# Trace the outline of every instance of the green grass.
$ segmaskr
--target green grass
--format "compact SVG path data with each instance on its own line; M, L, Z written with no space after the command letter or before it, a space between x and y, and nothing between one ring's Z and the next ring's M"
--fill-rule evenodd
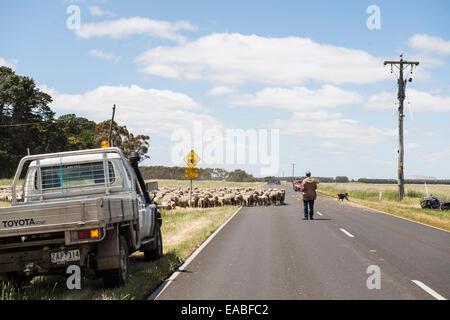
M405 185L405 197L402 202L398 201L398 185L378 184L350 183L319 183L317 192L336 198L338 193L349 193L350 202L395 215L444 229L450 231L450 211L446 211L427 209L421 209L420 204L420 200L427 195L426 190L424 185ZM427 185L429 194L436 196L441 200L450 200L450 185ZM379 200L380 191L382 194L382 200Z
M7 179L0 179L0 186L7 186L11 187L12 183L14 179L15 178L11 178ZM18 186L22 186L22 185L24 181L24 179L19 179L17 185Z
M0 285L0 299L23 299L27 300L31 299L84 300L97 299L101 300L146 299L154 289L178 267L182 264L197 247L235 212L237 207L228 206L219 208L197 209L180 209L162 212L163 221L162 230L164 249L164 254L162 258L154 262L144 262L143 253L137 252L130 257L130 279L125 287L114 289L103 289L103 284L101 280L92 281L82 280L82 290L68 290L65 283L66 278L62 276L44 276L36 277L30 284L18 289L8 285Z

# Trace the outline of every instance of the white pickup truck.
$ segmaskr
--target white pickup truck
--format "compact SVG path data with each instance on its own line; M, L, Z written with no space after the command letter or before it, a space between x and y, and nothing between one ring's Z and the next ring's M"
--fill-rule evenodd
M68 266L75 264L80 266L83 275L91 279L102 277L105 287L115 287L125 285L129 276L129 263L128 256L133 252L139 250L144 252L145 261L162 257L161 216L158 206L150 198L138 168L139 154L133 153L128 161L119 148L101 148L96 149L27 156L21 159L12 186L12 207L0 208L0 280L22 283L37 275L50 274L65 274ZM16 184L26 170L21 201L16 201Z

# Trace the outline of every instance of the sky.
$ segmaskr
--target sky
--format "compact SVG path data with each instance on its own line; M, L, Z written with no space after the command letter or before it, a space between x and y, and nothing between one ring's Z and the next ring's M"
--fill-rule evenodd
M115 120L137 134L146 134L151 137L147 165L184 166L183 158L192 147L201 159L197 167L215 167L230 170L241 168L256 176L291 176L293 164L296 176L310 170L313 176L347 176L352 179L365 178L397 178L398 156L397 69L382 65L385 60L398 60L401 53L407 61L419 61L406 85L404 126L405 130L405 177L419 175L450 179L450 19L450 1L155 1L67 0L48 1L0 0L0 64L13 68L17 74L32 77L41 90L50 94L53 99L51 106L58 116L71 113L97 121L110 119L113 103L117 107Z

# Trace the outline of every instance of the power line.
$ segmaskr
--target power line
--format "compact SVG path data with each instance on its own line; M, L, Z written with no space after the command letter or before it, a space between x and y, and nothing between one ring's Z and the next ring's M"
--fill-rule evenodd
M403 70L409 66L411 67L411 73L412 73L414 65L419 65L419 62L415 62L407 61L403 60L403 56L401 53L399 61L385 61L384 63L385 67L388 63L391 67L391 73L393 73L393 66L395 66L399 69L398 84L398 95L399 105L398 109L399 117L399 147L398 154L399 152L398 171L399 201L402 201L404 197L404 154L403 131L403 120L404 116L403 109L403 104L405 97L405 90L407 79L403 78ZM411 82L413 78L409 78L409 82Z
M49 121L51 122L40 122L24 123L15 124L5 125L0 125L0 127L12 127L25 126L39 124L51 124L56 122L52 121Z

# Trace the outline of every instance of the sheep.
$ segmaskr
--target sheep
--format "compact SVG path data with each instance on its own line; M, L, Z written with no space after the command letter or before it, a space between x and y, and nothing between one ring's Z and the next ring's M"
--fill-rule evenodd
M275 205L280 204L281 204L282 194L283 193L279 190L274 189L276 190L272 190L269 195L269 201Z
M234 198L235 204L237 205L241 205L243 202L243 196L241 194L237 194Z
M285 202L284 203L285 199L285 189L281 189L281 193L280 204L284 204Z
M232 188L228 187L208 188L193 188L191 193L189 188L171 188L163 187L158 190L151 192L152 199L161 203L169 210L178 207L184 208L189 207L206 208L211 207L231 205L256 206L276 204L274 205L284 204L285 196L285 189L271 189L257 190L251 187L246 187Z
M262 196L258 196L258 205L262 205L264 206L268 205L269 201L268 203L268 197L265 195L260 195Z
M201 208L205 208L209 207L211 202L209 198L207 197L203 197L203 196L199 198L198 203L198 207Z
M244 194L243 197L243 202L244 206L250 206L251 204L251 195L249 194Z

